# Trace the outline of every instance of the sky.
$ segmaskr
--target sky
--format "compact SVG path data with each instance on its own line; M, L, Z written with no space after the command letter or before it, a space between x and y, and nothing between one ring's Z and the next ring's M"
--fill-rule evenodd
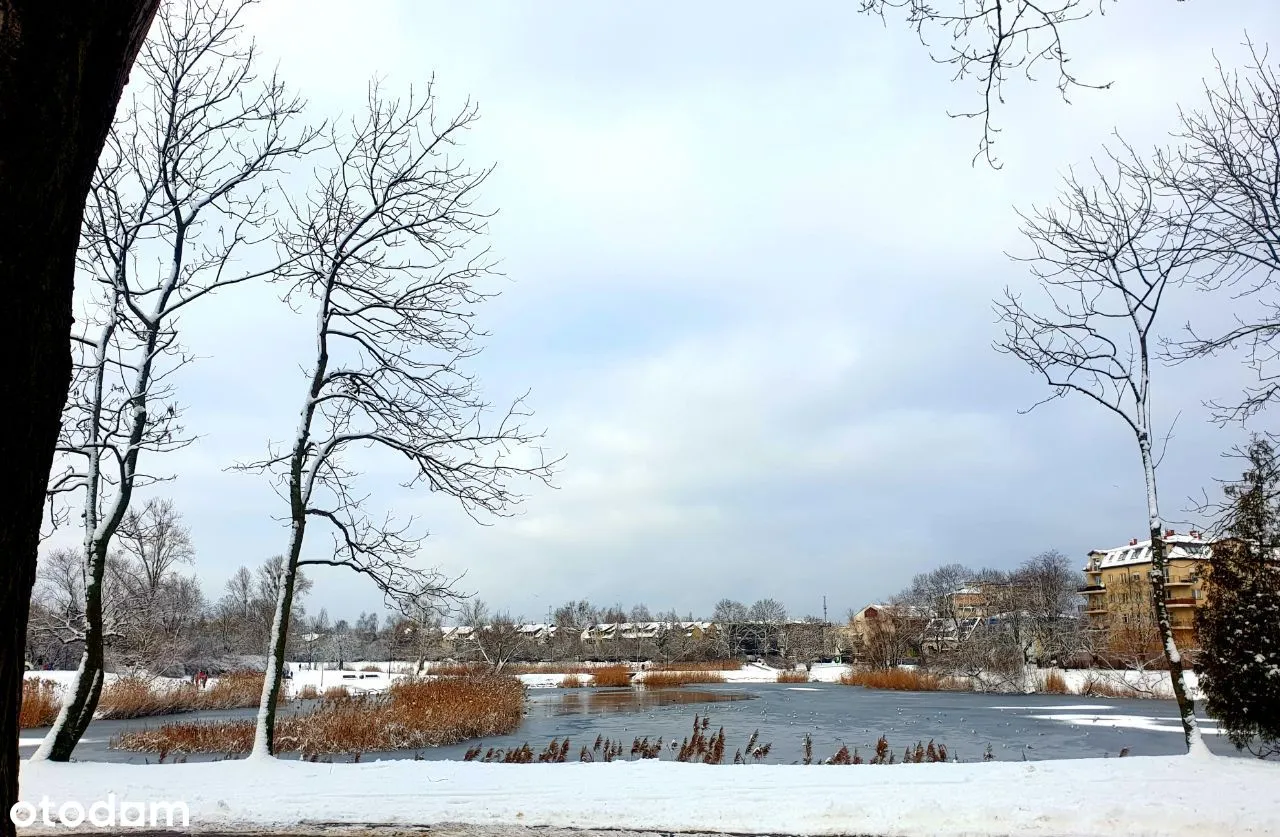
M707 615L718 599L779 598L793 615L844 613L892 594L918 573L948 562L1007 568L1049 548L1073 556L1142 536L1146 517L1140 460L1123 424L1085 401L1063 400L1020 414L1047 394L1039 379L990 346L1001 335L990 302L1006 287L1030 287L1027 269L1005 256L1023 248L1016 211L1051 201L1063 174L1094 156L1115 130L1144 147L1173 129L1179 104L1194 105L1217 57L1238 65L1245 31L1260 40L1280 34L1280 8L1273 0L1127 1L1068 31L1074 73L1111 89L1075 92L1067 105L1048 84L1011 84L998 118L1000 170L973 163L979 125L946 114L975 106L973 87L932 62L911 33L832 2L668 4L267 0L248 17L247 32L319 119L358 112L371 77L399 92L433 79L444 110L474 99L482 115L463 147L469 163L497 166L481 198L496 214L487 239L507 279L482 314L492 336L472 367L495 402L528 391L548 449L565 457L552 490L530 485L520 515L478 527L445 499L402 490L405 472L375 461L363 482L378 507L418 517L430 533L419 561L461 578L460 589L533 621L568 599ZM155 466L178 477L160 487L182 510L199 554L195 570L212 599L235 569L284 550L283 506L263 478L225 470L291 436L302 397L310 327L263 286L231 289L183 317L183 342L200 359L175 378L196 443ZM1203 401L1236 393L1248 377L1231 358L1156 371L1157 422L1178 421L1160 472L1166 518L1189 521L1189 499L1239 469L1219 457L1241 434L1209 423ZM321 570L306 605L346 619L382 605L371 583L340 570ZM1203 298L1175 300L1187 313L1226 303Z

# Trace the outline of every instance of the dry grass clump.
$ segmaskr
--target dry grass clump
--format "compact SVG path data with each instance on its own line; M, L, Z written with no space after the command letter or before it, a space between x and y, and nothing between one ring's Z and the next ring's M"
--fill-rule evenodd
M327 700L341 700L351 697L351 691L345 686L340 685L327 687L323 692L322 697Z
M1091 672L1085 678L1078 693L1084 696L1108 698L1136 698L1142 696L1140 692L1131 685L1123 681L1099 676Z
M623 665L611 665L595 668L592 672L594 685L598 687L626 687L631 685L631 679L629 669Z
M489 666L483 663L431 663L426 673L433 676L452 677L480 676L489 671Z
M913 669L895 668L844 672L840 677L840 684L878 689L902 691L971 691L973 687L968 682Z
M723 674L719 671L651 671L645 673L641 682L644 686L654 688L675 687L693 684L716 683L724 683Z
M653 664L650 670L657 671L731 671L740 670L743 666L742 661L735 659L726 659L697 662L680 662L661 664Z
M20 729L50 726L56 719L61 707L58 684L54 681L49 679L24 679L19 722Z
M209 687L198 692L198 708L214 709L249 708L259 705L265 676L263 672L248 670L242 670L227 673L212 681Z
M201 697L195 685L190 683L164 684L153 683L139 677L122 677L104 685L97 707L97 716L103 719L129 719L187 712L200 708Z
M1048 694L1065 695L1072 694L1065 678L1062 673L1056 670L1052 670L1041 675L1038 691Z
M406 679L393 684L386 693L325 702L311 712L277 719L275 743L277 752L301 752L305 758L327 753L359 753L439 746L477 737L506 734L517 728L523 716L525 689L517 678L502 676L427 679ZM162 754L196 752L234 754L248 753L252 745L254 722L246 720L214 723L168 723L154 729L127 732L110 742L114 748Z
M378 673L382 671L377 665L369 663L371 664L366 664L360 668L360 672L369 672Z
M305 684L300 690L297 695L297 699L302 700L313 700L319 698L320 694L316 686L312 684Z
M559 688L581 688L583 685L583 680L576 674L569 674L562 678L558 685Z
M809 675L807 671L797 670L791 670L787 671L779 671L776 678L776 682L781 683L805 683L809 682Z

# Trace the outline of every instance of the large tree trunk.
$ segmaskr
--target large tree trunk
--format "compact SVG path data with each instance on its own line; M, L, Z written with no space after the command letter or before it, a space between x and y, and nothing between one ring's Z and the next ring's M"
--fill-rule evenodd
M1151 449L1149 436L1140 433L1138 440L1144 468L1148 499L1152 565L1150 576L1154 611L1158 633L1170 671L1171 683L1184 732L1184 740L1189 753L1199 755L1208 754L1195 715L1195 705L1186 677L1186 671L1172 631L1166 599L1165 574L1168 566L1162 519L1159 512L1155 478L1154 457Z
M305 519L295 519L291 533L290 549L286 557L280 582L269 644L263 688L261 693L251 757L256 758L267 758L273 756L275 751L274 731L280 692L283 681L289 624L297 574L297 567L305 532Z
M84 649L75 676L67 688L59 714L40 746L32 756L32 760L69 761L75 747L84 734L96 710L104 681L104 644L102 598L105 564L105 544L94 543L86 575Z
M22 689L25 632L46 488L71 369L69 344L76 249L86 193L129 70L147 32L160 0L82 0L73 7L44 0L0 0L0 191L0 226L6 243L0 249L0 291L6 301L6 327L0 330L0 354L7 359L7 373L0 377L0 403L21 407L7 411L7 430L0 435L0 462L5 463L10 499L0 520L0 618L5 623L0 630L0 812L7 812L18 796L18 718ZM9 816L0 816L0 837L15 833Z

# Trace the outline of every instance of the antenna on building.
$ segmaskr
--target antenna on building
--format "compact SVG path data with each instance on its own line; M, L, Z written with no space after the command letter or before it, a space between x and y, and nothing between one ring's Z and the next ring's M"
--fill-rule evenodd
M828 620L827 603L827 598L824 594L823 599L823 621L825 624Z

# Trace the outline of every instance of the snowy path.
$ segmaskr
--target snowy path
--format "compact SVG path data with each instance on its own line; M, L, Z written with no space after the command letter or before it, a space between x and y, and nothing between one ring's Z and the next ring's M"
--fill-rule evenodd
M1243 759L1175 757L884 766L712 766L657 762L538 765L492 765L459 762L395 761L332 765L285 761L152 765L23 763L20 799L37 805L45 795L55 805L72 799L84 806L113 794L120 800L186 802L194 831L217 832L332 825L412 827L452 824L804 835L858 834L942 837L965 835L1148 835L1193 836L1280 834L1280 807L1274 803L1280 783L1280 765Z

